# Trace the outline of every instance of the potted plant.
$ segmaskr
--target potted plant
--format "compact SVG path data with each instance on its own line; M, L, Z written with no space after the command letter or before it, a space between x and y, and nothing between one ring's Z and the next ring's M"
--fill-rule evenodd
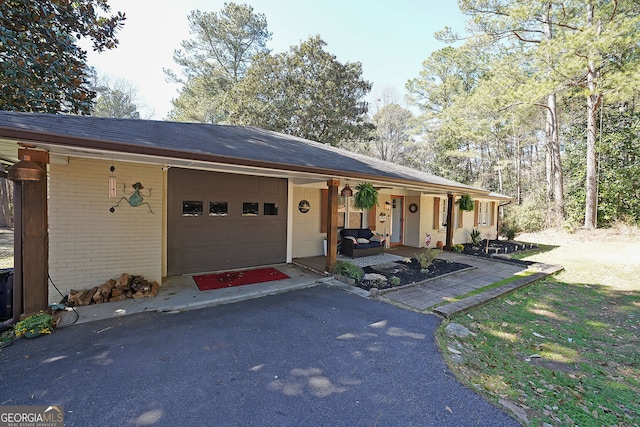
M354 206L359 209L370 209L378 204L378 192L372 184L367 182L359 184L356 188L357 192L354 194Z
M456 203L458 204L460 209L464 211L473 211L475 207L475 205L469 193L464 193Z
M16 324L14 330L15 336L18 337L24 336L27 338L33 338L43 334L52 334L54 327L54 317L44 312L40 312L24 319Z

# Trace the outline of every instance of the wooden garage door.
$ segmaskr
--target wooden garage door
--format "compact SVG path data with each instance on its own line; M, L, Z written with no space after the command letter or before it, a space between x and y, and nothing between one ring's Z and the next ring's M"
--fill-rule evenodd
M167 244L167 266L169 275L173 275L223 270L286 262L287 183L285 179L259 177L171 168L168 177L167 213L168 217Z

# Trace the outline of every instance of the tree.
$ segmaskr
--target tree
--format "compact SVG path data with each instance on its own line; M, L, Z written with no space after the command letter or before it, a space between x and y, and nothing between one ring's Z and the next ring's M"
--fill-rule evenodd
M137 89L128 82L121 79L112 82L105 78L96 88L98 95L92 115L102 117L140 119L140 113L138 110L138 100Z
M115 15L101 16L98 11L109 12L110 8L106 0L80 0L72 1L44 0L35 2L28 0L2 0L0 6L0 109L7 110L55 113L66 112L89 114L95 94L90 88L86 62L86 52L77 45L77 40L86 37L92 40L94 50L99 51L115 48L118 43L115 33L123 24L126 16L119 12Z
M179 97L173 101L174 109L170 116L175 119L195 120L204 122L215 123L223 119L223 115L218 107L224 94L243 78L255 54L267 52L266 43L272 37L267 28L266 16L254 12L253 8L247 5L238 5L234 3L225 3L220 13L193 11L188 18L191 33L195 38L181 42L182 49L174 51L174 60L182 69L183 79L170 70L164 69L169 78L184 85Z
M542 0L530 2L464 0L460 3L462 10L473 18L473 26L480 34L491 36L496 45L512 54L517 53L522 56L513 56L512 65L523 69L523 78L514 81L513 102L525 102L525 95L531 105L541 106L548 112L545 133L547 152L547 166L548 196L553 196L555 203L556 225L564 216L564 204L561 156L561 126L558 119L557 102L560 95L567 97L586 96L586 135L587 139L586 160L585 228L594 228L597 223L597 168L596 164L597 116L603 96L616 100L627 95L638 79L640 4L633 0L595 1L565 1L561 3ZM494 81L502 79L499 73L493 73Z
M640 76L640 4L633 0L619 0L615 1L598 1L578 2L584 12L576 17L575 30L566 35L562 43L549 45L548 49L559 57L564 66L557 71L557 79L569 80L572 86L580 89L579 94L586 94L587 117L586 124L586 185L584 226L588 229L597 228L598 196L597 156L598 122L598 113L605 96L613 102L628 99L634 95L636 84Z
M429 163L428 169L436 174L470 184L475 182L478 175L474 165L479 157L473 136L474 130L479 128L477 120L469 120L468 115L475 113L467 106L467 100L484 72L482 55L473 54L465 45L459 48L447 47L431 54L423 63L423 67L418 77L407 82L407 89L411 94L411 99L419 106L423 113L419 118L420 132L425 140L430 153L425 161Z
M490 38L493 43L509 52L527 57L530 62L535 61L533 56L541 44L550 43L558 36L556 31L561 31L570 26L575 12L575 6L569 2L562 4L543 0L528 2L516 2L501 0L489 3L483 0L463 0L460 4L461 10L473 18L475 31ZM535 73L529 73L529 79L516 81L514 86L528 86L529 90L521 92L529 95L529 103L544 108L546 115L545 134L547 193L547 202L553 206L554 218L553 222L560 225L565 219L563 173L561 161L559 127L557 108L557 87L548 87L549 77L557 66L557 58L553 55L542 55L533 67L526 67L530 70L538 68L541 79L535 79ZM537 85L536 90L531 90L532 85ZM519 65L525 62L514 62ZM503 77L494 74L498 79Z
M360 63L340 63L335 56L324 50L325 43L318 35L283 53L274 55L264 53L256 56L246 74L225 97L224 104L227 121L232 124L256 126L334 145L341 141L361 138L366 132L364 117L367 111L367 103L362 99L371 90L371 83L362 79L362 67Z
M404 159L405 149L410 143L410 138L409 134L410 124L413 114L408 110L401 107L400 105L394 103L383 106L373 117L372 123L375 127L373 143L375 157L394 163L405 164Z

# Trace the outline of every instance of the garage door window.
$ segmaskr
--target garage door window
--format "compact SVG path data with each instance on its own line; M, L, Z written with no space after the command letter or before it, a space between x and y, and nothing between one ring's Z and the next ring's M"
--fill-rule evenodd
M228 212L228 206L227 202L210 202L209 205L209 216L227 216Z
M249 202L244 202L243 204L243 208L242 215L245 216L258 216L259 210L259 203Z
M203 216L203 201L182 201L182 216Z
M264 203L264 215L278 215L278 205L275 203Z

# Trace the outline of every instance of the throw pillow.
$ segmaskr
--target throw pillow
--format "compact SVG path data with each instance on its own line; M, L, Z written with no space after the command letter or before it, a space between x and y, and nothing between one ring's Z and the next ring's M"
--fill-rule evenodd
M363 243L361 244L369 243L369 240L364 238L357 238L357 243Z
M344 236L345 239L349 239L349 240L353 241L354 244L357 243L356 238L353 236Z

